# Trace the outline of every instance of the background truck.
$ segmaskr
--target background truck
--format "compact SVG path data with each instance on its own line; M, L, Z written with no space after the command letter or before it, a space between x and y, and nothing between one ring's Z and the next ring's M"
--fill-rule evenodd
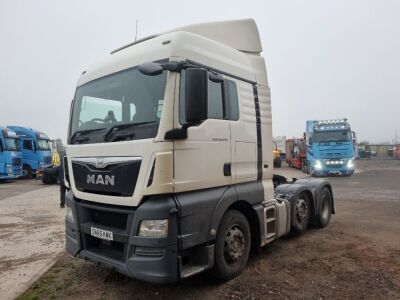
M277 144L274 140L272 144L273 146L273 166L279 168L282 166L281 155L280 149L279 151L277 145Z
M278 150L279 150L281 158L281 160L285 160L286 158L286 136L275 136L277 137L273 137L273 140L276 144Z
M339 175L348 176L354 174L354 157L355 159L354 145L351 128L346 119L337 119L335 120L322 120L318 121L310 120L306 122L307 159L303 170L307 173L309 173L314 176L333 175Z
M65 181L70 190L66 195L66 249L71 255L110 267L128 276L146 281L162 283L173 282L212 268L217 277L226 280L238 275L245 267L251 252L256 254L263 246L292 231L300 235L311 223L321 227L327 226L334 208L331 186L326 180L302 179L289 184L283 176L273 176L271 104L266 69L257 27L253 20L240 20L192 25L142 39L113 51L109 57L81 74L71 109L67 154L65 161Z
M23 170L23 178L31 178L36 175L39 168L46 166L51 165L51 155L50 140L46 134L30 128L18 126L8 126L8 128L16 132L19 137L21 145L22 154Z
M54 184L58 183L59 179L59 174L61 166L61 160L66 154L65 147L60 139L51 140L52 164L39 169L37 173L37 180L41 180L45 184Z
M20 146L16 132L0 126L0 180L14 179L18 178L22 176L22 156Z
M305 163L307 154L306 155L307 149L306 144L304 138L294 138L290 139L286 139L286 156L289 167L296 168L302 170L304 170Z

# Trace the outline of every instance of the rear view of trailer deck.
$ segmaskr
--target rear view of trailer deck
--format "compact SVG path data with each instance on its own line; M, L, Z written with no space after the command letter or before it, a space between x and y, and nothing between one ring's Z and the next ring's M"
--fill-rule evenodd
M245 267L251 253L291 231L300 234L312 223L322 227L327 226L334 209L331 185L325 180L305 179L287 183L285 178L273 175L271 102L266 70L258 28L252 19L192 25L145 38L115 50L107 59L82 73L72 105L65 168L65 182L71 189L67 195L66 248L71 255L105 265L131 277L151 282L164 283L173 282L212 268L218 277L226 280L238 275Z

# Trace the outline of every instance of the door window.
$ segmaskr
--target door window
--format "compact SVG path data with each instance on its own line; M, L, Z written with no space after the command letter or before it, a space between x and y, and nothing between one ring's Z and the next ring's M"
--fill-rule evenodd
M214 82L208 79L208 112L207 114L209 119L239 120L239 115L238 98L237 87L235 82L231 80L225 80L222 82ZM180 84L180 92L179 115L179 119L181 124L186 123L185 114L185 70L182 70Z
M23 143L23 149L28 150L34 151L33 150L33 148L32 141L28 140L24 140Z

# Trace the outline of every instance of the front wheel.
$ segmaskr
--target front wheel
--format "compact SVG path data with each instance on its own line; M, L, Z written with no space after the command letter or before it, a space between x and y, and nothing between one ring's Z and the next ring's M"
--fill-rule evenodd
M33 176L32 169L27 165L23 165L23 177L21 178L26 179L31 179Z
M305 232L308 226L310 214L310 201L309 197L306 192L302 192L297 198L295 202L292 206L291 227L291 232L295 234L299 235Z
M216 240L215 251L215 261L214 272L217 278L224 280L228 280L233 278L240 274L246 266L249 257L251 244L251 235L249 223L243 214L234 210L229 210L224 216L219 227Z

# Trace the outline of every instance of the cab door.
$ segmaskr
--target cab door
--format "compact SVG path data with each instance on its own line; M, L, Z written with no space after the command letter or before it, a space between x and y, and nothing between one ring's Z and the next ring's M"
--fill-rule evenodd
M175 192L189 191L230 185L232 181L231 171L232 157L231 152L230 121L225 118L226 114L226 108L224 102L223 81L210 80L217 75L214 71L208 78L208 95L207 118L199 124L187 128L187 139L174 141L174 166ZM185 124L185 103L184 99L185 91L185 71L182 71L179 87L179 98L178 113L174 113L179 120L180 125Z

